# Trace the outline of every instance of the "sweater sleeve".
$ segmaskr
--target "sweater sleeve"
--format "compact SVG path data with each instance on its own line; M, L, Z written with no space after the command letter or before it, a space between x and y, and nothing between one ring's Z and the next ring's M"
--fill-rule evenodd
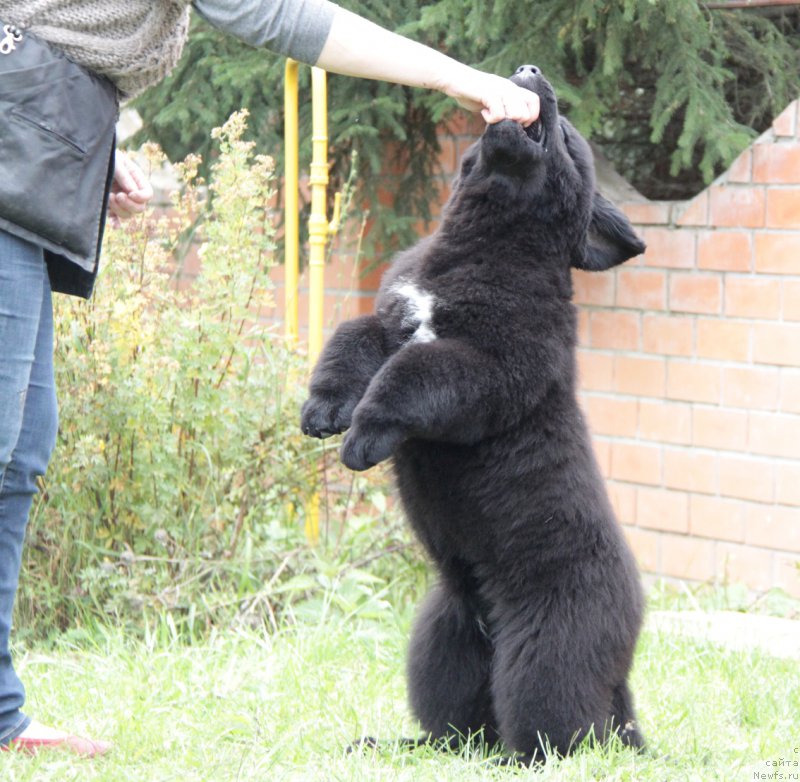
M194 9L212 25L254 46L263 47L309 64L315 64L328 37L336 7L333 3L322 0L192 0Z

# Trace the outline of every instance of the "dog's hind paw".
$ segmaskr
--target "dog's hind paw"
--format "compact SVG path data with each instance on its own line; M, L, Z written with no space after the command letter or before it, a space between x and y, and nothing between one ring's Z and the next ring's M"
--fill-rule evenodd
M350 743L346 748L346 753L351 754L361 752L367 749L375 751L379 748L381 742L376 738L371 736L364 736Z

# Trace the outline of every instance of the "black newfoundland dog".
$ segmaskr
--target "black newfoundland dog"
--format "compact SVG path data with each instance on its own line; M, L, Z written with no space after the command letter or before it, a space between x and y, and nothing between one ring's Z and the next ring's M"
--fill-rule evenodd
M643 746L627 682L644 603L636 566L609 502L576 395L576 313L572 304L571 268L604 271L642 252L644 246L623 214L596 192L592 156L588 144L558 111L555 93L537 67L519 67L512 80L541 96L541 118L527 129L509 120L490 125L465 155L438 231L398 257L382 282L375 314L340 324L316 366L302 414L302 431L317 438L347 431L340 457L349 468L362 471L392 456L404 513L438 569L438 582L419 609L409 650L408 679L411 706L427 737L457 744L459 738L480 732L490 745L500 741L524 763L542 759L547 753L566 754L587 736L601 741L616 733L626 745Z

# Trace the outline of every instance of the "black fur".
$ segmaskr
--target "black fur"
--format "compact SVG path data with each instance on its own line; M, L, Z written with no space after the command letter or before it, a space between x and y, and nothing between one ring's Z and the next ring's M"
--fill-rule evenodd
M409 521L434 562L440 579L423 603L415 623L408 661L410 703L426 734L435 739L482 733L487 742L501 741L526 761L542 758L546 748L563 756L589 735L601 740L616 732L627 745L642 746L627 681L642 615L642 595L636 566L612 511L576 396L576 314L572 301L571 267L603 271L643 251L644 246L622 213L595 191L592 155L586 142L558 112L554 91L534 66L522 66L512 78L540 95L541 119L528 130L509 120L490 126L466 155L438 231L398 257L382 283L375 314L342 324L328 344L314 372L302 417L303 432L320 438L346 430L341 459L353 470L364 470L392 456L402 502Z

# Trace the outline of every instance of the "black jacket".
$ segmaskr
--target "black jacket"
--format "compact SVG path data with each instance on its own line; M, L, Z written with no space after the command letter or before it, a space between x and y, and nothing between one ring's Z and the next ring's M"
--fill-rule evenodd
M114 133L118 112L117 90L111 82L73 63L64 54L27 32L4 25L0 19L0 228L44 248L52 290L89 298L97 271L109 193L113 176Z

